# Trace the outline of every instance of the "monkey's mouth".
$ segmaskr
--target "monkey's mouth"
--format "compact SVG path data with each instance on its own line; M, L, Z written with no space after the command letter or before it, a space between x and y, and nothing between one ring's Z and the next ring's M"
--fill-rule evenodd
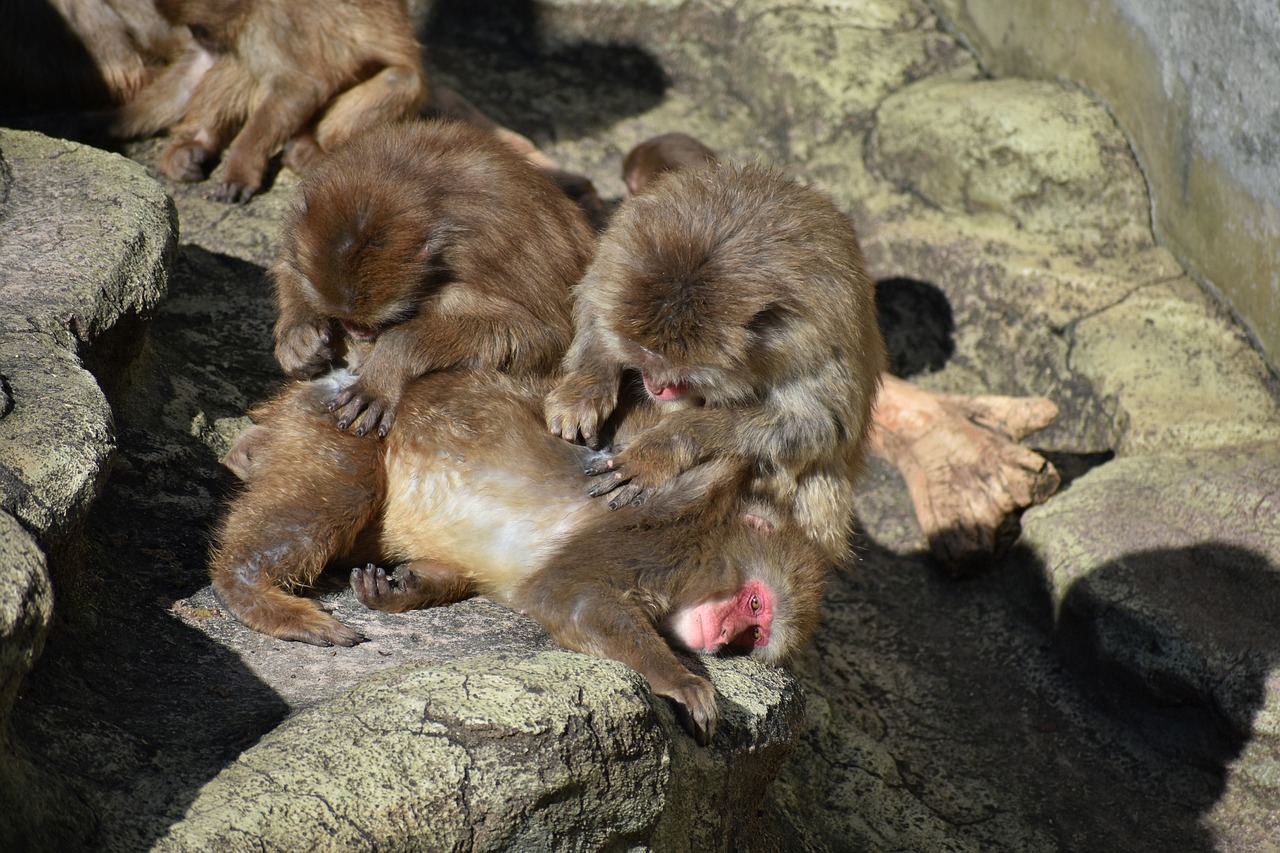
M366 343L375 340L378 334L378 328L376 327L363 325L343 319L342 324L348 335L357 341Z
M645 389L652 398L659 401L671 401L683 399L689 393L689 386L687 382L659 383L653 381L648 374L642 374Z

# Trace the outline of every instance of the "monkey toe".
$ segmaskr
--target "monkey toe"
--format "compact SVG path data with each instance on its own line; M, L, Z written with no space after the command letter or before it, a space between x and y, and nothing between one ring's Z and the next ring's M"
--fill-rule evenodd
M612 511L630 505L638 506L644 503L647 493L642 487L632 482L621 487L607 504Z
M421 597L416 577L411 573L401 570L390 576L383 567L369 564L362 568L358 567L352 570L350 582L353 591L360 602L370 609L393 613L397 613L412 609L417 606Z
M245 184L237 181L224 181L216 185L209 195L213 199L222 202L244 204L248 202L256 192L258 186Z

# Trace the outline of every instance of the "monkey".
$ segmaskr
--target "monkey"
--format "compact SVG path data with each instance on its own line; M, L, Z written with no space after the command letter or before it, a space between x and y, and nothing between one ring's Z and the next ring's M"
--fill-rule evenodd
M0 82L0 110L27 111L79 109L98 110L120 105L146 85L158 67L180 55L191 42L188 30L171 24L158 13L152 0L0 0Z
M430 89L417 40L404 0L366 0L357 3L321 0L156 0L157 8L170 23L187 27L194 38L189 49L120 109L111 128L117 138L138 138L168 129L171 139L159 158L158 171L176 181L204 180L206 167L226 148L223 177L210 193L214 199L246 203L261 187L269 159L283 148L285 165L301 173L323 152L331 152L346 139L381 123L399 121L417 115L430 101Z
M655 178L662 174L686 167L717 163L718 158L714 151L692 136L679 132L669 132L648 139L635 146L624 158L622 169L627 199L641 194Z
M339 428L385 436L392 427L402 389L412 377L434 370L474 367L538 376L554 370L572 335L569 291L589 262L595 236L582 211L540 170L482 129L454 121L434 120L377 126L323 159L300 183L298 201L285 223L279 252L269 271L276 288L275 355L285 373L293 378L313 378L335 364L335 343L345 338L364 343L359 364L347 364L360 374L331 400Z
M853 485L863 463L873 406L886 359L874 305L874 292L853 227L826 197L762 166L713 163L677 168L622 204L598 242L595 258L574 291L574 337L562 364L562 376L546 399L545 416L549 431L567 440L601 448L601 428L616 408L621 388L639 385L665 416L615 453L590 462L591 495L604 497L612 508L645 501L660 484L712 459L739 458L754 471L749 490L772 505L791 509L797 522L835 566L848 559Z
M384 442L363 441L328 424L325 400L350 374L340 369L319 379L294 383L262 407L233 452L252 460L245 489L232 500L210 567L215 589L231 613L252 628L287 639L352 646L365 638L287 589L312 583L325 565L356 565L349 581L360 602L387 613L440 605L481 593L538 621L565 648L623 661L645 677L656 694L671 699L690 733L704 745L714 734L717 718L714 686L682 662L676 652L743 652L775 665L806 643L816 625L825 579L825 559L784 510L744 495L748 471L731 458L713 461L664 483L646 505L617 514L586 494L584 467L599 452L562 441L545 430L541 404L550 380L481 370L440 371L415 379L405 391L398 426ZM645 429L655 407L641 399L621 407L616 439L626 442L629 428Z

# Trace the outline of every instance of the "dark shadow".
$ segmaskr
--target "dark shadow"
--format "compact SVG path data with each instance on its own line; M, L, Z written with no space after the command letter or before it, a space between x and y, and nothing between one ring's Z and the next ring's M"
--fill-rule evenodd
M945 293L934 284L907 278L894 278L877 281L875 296L878 317L888 350L891 374L905 378L942 369L955 351L953 312Z
M647 53L631 45L586 43L553 46L541 33L537 12L530 0L443 0L435 5L422 35L432 76L454 87L490 118L529 137L540 144L558 139L590 136L617 123L620 119L650 110L663 99L669 82L660 64Z
M834 824L831 816L881 810L878 775L905 787L913 799L955 826L980 826L988 816L1003 814L1014 825L1034 827L1051 849L1206 853L1219 848L1204 820L1224 793L1226 768L1239 754L1263 699L1267 673L1280 664L1280 573L1255 553L1215 544L1147 553L1104 566L1070 588L1056 625L1045 595L1032 583L1044 570L1030 561L1005 563L1005 578L987 576L959 585L939 576L926 553L895 553L860 535L859 564L831 579L815 648L797 663L803 684L831 715L803 736L785 773L800 789L803 813L780 815L801 833L818 834L831 850L881 849L885 840L856 819ZM1162 609L1159 625L1191 639L1195 648L1220 650L1200 683L1181 665L1184 658L1117 605L1115 584L1131 586ZM1021 604L1034 602L1040 625L1029 625L1024 608L1007 593L1010 577L1022 581ZM1128 657L1164 656L1152 678L1140 678Z
M1094 469L1111 461L1116 454L1110 450L1093 453L1077 453L1036 449L1038 453L1054 465L1061 479L1061 485L1055 494L1060 494L1066 491L1076 479Z
M1223 768L1238 755L1251 734L1254 715L1265 700L1265 679L1280 663L1280 569L1260 554L1230 545L1209 542L1190 547L1139 552L1103 566L1071 584L1055 611L1043 583L1046 570L1026 548L1015 548L1004 568L1006 583L1041 626L1052 632L1055 646L1091 694L1112 713L1140 728L1146 738L1164 752L1221 775Z
M0 97L0 120L14 114L103 107L109 103L110 94L102 75L79 37L47 0L0 0Z

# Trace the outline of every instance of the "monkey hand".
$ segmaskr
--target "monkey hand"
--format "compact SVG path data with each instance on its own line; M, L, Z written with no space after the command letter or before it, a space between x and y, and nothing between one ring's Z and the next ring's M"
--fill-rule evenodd
M328 410L337 414L337 428L345 430L357 423L354 434L363 436L373 431L380 437L385 437L392 427L401 395L401 387L390 388L374 387L368 376L362 376L335 396L328 404Z
M570 442L582 443L595 449L601 448L600 427L613 412L617 404L618 382L616 378L592 377L580 372L573 372L560 381L547 397L544 404L544 414L548 428L554 434Z
M660 424L641 434L631 444L612 455L597 459L585 469L585 473L594 478L587 492L593 497L609 496L609 508L615 510L627 505L641 505L650 497L654 490L693 467L699 461L694 446L680 433L671 433Z
M318 375L330 366L334 358L329 323L299 323L276 331L275 356L285 373L294 378L301 379L311 378Z
M713 736L718 721L717 694L714 685L706 679L686 671L683 678L673 684L652 684L655 694L663 696L674 702L677 717L699 745L706 746Z

